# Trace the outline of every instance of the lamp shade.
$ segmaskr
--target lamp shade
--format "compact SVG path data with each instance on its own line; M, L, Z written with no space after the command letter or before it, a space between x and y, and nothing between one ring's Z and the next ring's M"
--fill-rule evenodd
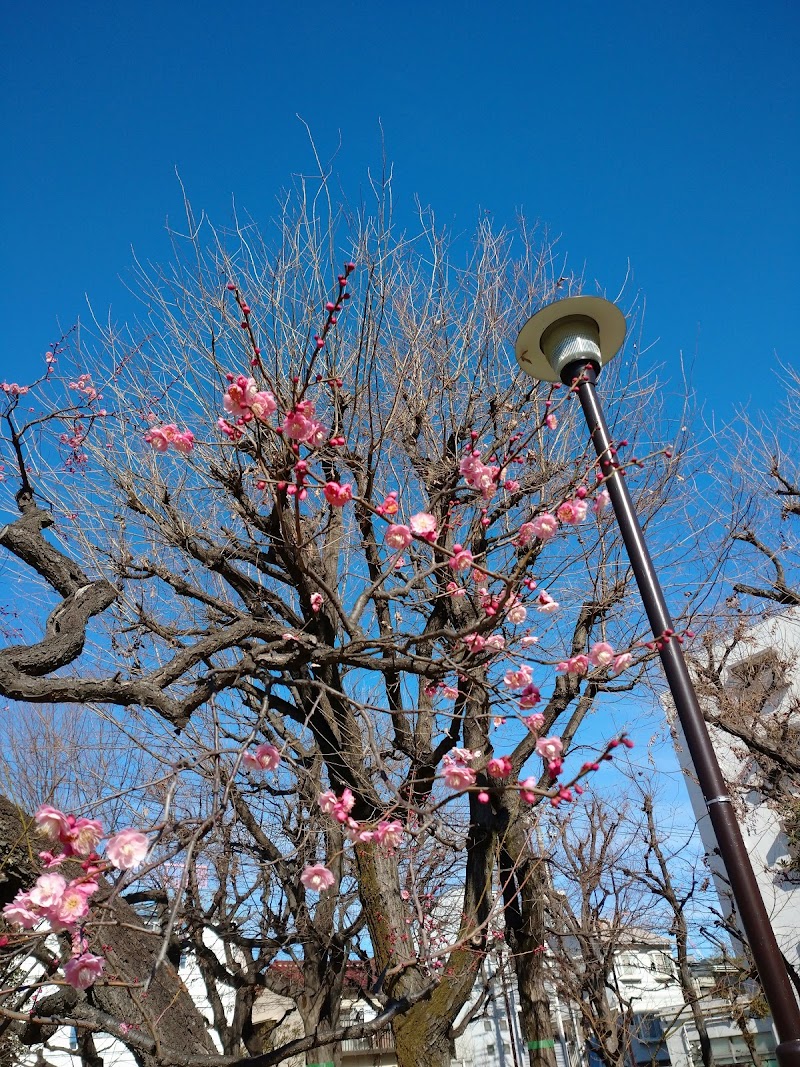
M623 344L627 329L624 315L616 305L600 297L576 296L556 301L545 306L527 321L518 335L515 347L517 361L526 373L539 380L557 382L561 381L561 371L570 363L581 359L590 360L602 367L614 357Z

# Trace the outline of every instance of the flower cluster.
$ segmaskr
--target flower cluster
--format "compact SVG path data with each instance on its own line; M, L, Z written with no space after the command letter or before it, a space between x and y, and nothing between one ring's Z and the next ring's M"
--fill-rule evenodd
M245 752L242 758L242 765L249 770L265 770L272 771L276 769L280 762L280 752L273 745L267 744L261 744L252 752Z
M480 755L480 752L462 748L455 748L448 754L442 760L442 778L448 787L458 791L467 789L474 785L476 780L476 770L469 765Z
M352 487L348 484L341 484L332 481L325 484L323 491L325 498L330 505L334 507L342 507L352 499Z
M473 450L461 460L459 467L460 473L471 487L480 491L484 499L490 499L497 487L501 469L497 466L484 464L481 459L481 454L479 450Z
M48 870L39 876L31 889L19 891L14 899L2 909L7 922L25 929L32 929L46 921L52 931L72 931L72 955L64 966L64 974L69 983L81 989L87 989L103 971L104 959L89 952L85 940L76 928L89 913L90 899L100 887L96 877L110 869L127 870L137 867L145 857L149 847L146 835L133 829L122 830L107 840L104 858L99 857L95 850L104 836L102 824L98 821L68 815L46 804L40 808L34 817L42 833L62 848L58 856L49 850L39 853ZM65 860L84 856L81 866L83 873L68 882L64 876L51 870Z
M254 418L264 424L277 409L277 403L274 397L269 391L259 390L253 377L248 378L243 375L237 377L229 373L226 377L230 383L223 399L224 410L233 418L238 425L244 425Z
M585 520L588 510L587 490L582 486L577 489L574 497L564 501L556 510L555 516L549 512L544 512L528 522L521 524L513 543L520 547L527 547L535 537L544 542L552 539L558 532L559 523L566 525L577 525ZM601 489L597 494L592 505L593 512L598 515L602 514L609 501L609 495L607 489Z
M181 454L189 454L194 447L194 434L189 430L180 431L175 424L170 423L159 427L152 427L144 436L144 440L152 446L157 452L165 453L171 446Z
M377 844L393 850L401 844L404 836L403 824L396 820L381 820L375 825L360 823L350 815L356 801L350 788L345 788L339 798L333 790L327 790L319 794L317 802L321 810L344 826L346 837L354 844Z
M83 373L74 381L69 383L69 388L80 393L90 402L102 398L93 384L91 377L88 373Z
M286 414L279 428L281 432L289 439L298 443L304 443L312 448L316 448L323 444L327 437L327 432L320 422L316 421L314 405L311 400L301 400Z
M591 648L588 656L584 654L575 655L564 661L559 662L556 668L557 672L574 674L580 676L587 675L590 666L601 668L610 667L613 676L619 675L632 663L633 657L628 652L617 655L612 645L607 642L597 642Z

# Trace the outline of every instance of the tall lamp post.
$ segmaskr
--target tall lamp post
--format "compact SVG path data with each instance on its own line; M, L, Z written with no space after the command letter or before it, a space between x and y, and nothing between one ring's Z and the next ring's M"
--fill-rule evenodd
M516 357L522 369L535 379L572 385L578 394L614 510L652 630L702 793L704 798L739 915L779 1037L777 1056L780 1067L800 1067L800 1012L781 952L777 944L681 649L680 643L673 639L674 627L623 474L616 463L609 432L595 387L598 373L620 350L627 330L624 315L613 303L597 297L578 296L559 300L544 307L524 324L516 343Z

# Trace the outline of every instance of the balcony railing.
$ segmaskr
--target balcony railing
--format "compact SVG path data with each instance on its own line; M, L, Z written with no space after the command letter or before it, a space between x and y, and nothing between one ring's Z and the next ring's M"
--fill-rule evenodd
M372 1050L379 1051L393 1051L395 1046L391 1030L381 1030L367 1037L343 1040L340 1045L341 1053L368 1051Z

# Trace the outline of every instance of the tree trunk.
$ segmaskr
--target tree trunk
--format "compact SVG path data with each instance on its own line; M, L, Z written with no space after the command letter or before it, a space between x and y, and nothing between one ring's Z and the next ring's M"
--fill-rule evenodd
M359 891L368 926L378 973L384 974L397 966L399 972L386 978L383 991L393 999L423 993L427 984L432 986L430 995L416 1002L405 1014L396 1016L392 1023L398 1067L449 1067L452 1025L473 991L478 971L485 954L486 928L493 894L494 836L491 813L471 795L470 802L471 827L468 839L464 897L456 947L450 952L437 980L429 975L431 960L416 960L418 949L409 935L404 904L401 897L396 857L387 855L373 844L356 848L359 877Z
M217 1051L208 1033L205 1020L189 995L172 964L166 961L161 964L145 996L139 989L149 978L160 944L160 934L154 930L151 937L132 907L118 897L110 907L116 923L105 924L95 931L89 923L90 949L107 960L106 974L134 988L106 985L102 979L85 994L67 987L39 1002L36 1008L45 1015L48 1000L59 1011L58 1004L80 1004L85 1018L87 1006L94 1007L143 1034L156 1037L165 1051L195 1052L200 1055ZM41 871L38 853L47 843L39 836L33 820L0 795L0 852L4 861L0 870L0 907L11 901L19 890L31 887ZM25 1044L34 1045L46 1040L50 1034L40 1026L31 1022L20 1035ZM139 1051L134 1054L141 1067L157 1067L159 1058ZM67 878L83 873L77 864L65 863L61 869ZM101 881L101 892L93 898L93 907L108 886Z
M527 1048L530 1067L556 1067L555 1036L552 1023L550 999L546 987L545 947L546 941L546 899L549 883L543 861L537 857L517 858L515 863L505 849L501 856L501 877L503 884L506 924L506 935L511 949L519 996L522 1034ZM527 852L527 845L523 843L523 857Z

